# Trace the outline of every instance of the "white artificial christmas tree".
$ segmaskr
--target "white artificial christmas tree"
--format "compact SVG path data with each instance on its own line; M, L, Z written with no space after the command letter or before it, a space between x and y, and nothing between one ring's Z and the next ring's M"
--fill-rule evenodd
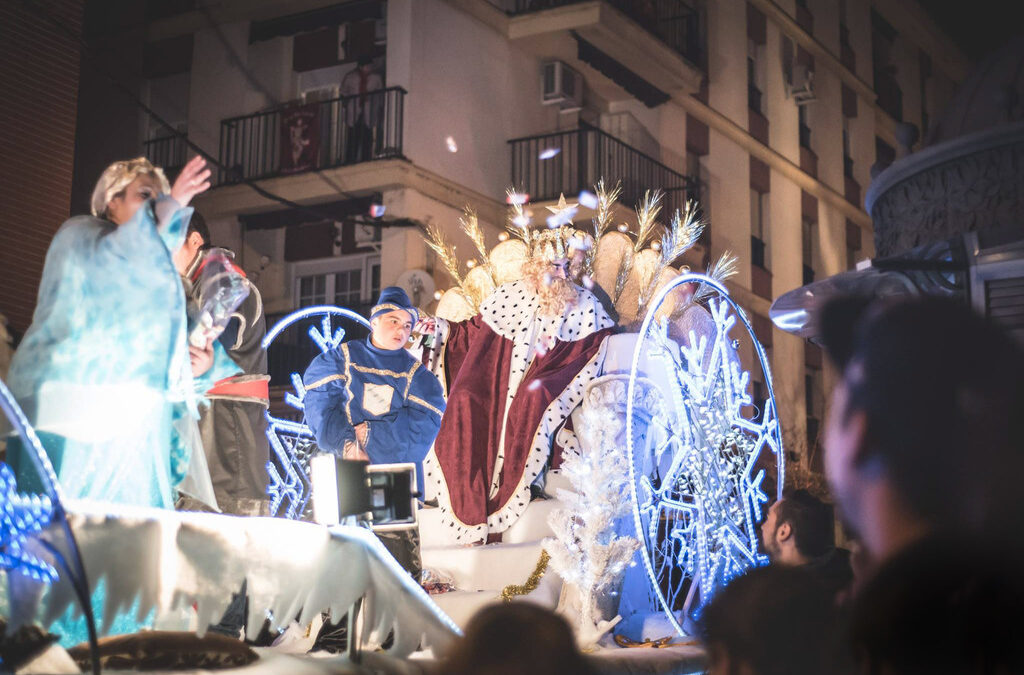
M551 512L549 521L555 536L545 540L544 544L551 557L550 565L578 595L580 612L577 636L580 646L584 648L595 645L600 637L614 626L618 619L604 620L598 605L611 593L615 593L639 543L634 537L617 535L618 521L630 511L628 455L621 437L625 426L624 419L613 409L624 407L625 382L617 378L609 382L595 381L588 391L580 425L581 447L578 452L566 451L561 469L576 491L558 490L557 496L565 505Z

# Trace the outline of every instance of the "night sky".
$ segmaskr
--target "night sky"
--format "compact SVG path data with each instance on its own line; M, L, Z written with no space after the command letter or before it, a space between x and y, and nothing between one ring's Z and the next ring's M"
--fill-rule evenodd
M920 4L933 18L936 22L961 48L972 61L976 62L993 50L1001 46L1015 34L1024 33L1024 3L1020 0L972 0L968 3L961 0L918 0ZM886 0L890 2L899 2L903 0Z

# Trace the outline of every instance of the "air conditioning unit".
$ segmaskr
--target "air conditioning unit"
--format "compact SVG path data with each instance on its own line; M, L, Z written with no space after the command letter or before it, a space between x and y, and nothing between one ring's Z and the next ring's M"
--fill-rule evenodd
M558 105L561 111L566 112L578 111L582 108L583 86L582 76L563 62L559 61L544 62L542 74L542 105Z
M813 82L814 78L814 71L810 69L804 64L794 64L792 68L791 80L789 87L789 94L798 106L806 105L816 100L816 96Z

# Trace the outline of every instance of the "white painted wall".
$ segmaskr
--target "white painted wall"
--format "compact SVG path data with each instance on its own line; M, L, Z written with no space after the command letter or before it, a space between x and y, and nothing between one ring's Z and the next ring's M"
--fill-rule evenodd
M388 44L389 83L406 87L404 148L406 156L416 164L477 191L498 198L511 182L508 139L556 130L559 116L554 108L541 105L541 61L524 53L489 27L441 0L394 0L389 3ZM446 149L446 137L453 137L459 150L453 154ZM399 42L407 38L408 46Z

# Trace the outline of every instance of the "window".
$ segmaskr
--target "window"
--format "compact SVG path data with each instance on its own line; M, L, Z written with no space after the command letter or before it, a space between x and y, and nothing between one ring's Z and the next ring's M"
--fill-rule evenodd
M310 276L300 277L298 281L299 290L298 305L301 307L317 305L321 305L326 303L326 277L322 276Z
M799 134L799 140L800 146L810 150L811 148L811 131L808 120L809 116L807 105L798 105Z
M759 46L752 40L748 40L747 70L748 90L748 105L753 111L762 112L762 91L760 85L761 80L758 54Z
M808 218L802 219L803 273L803 282L805 285L813 282L815 274L814 271L814 246L816 223L812 220Z
M842 139L843 147L844 174L846 177L853 178L853 160L851 154L851 148L849 124L849 117L843 117Z
M360 311L368 308L378 297L380 290L380 256L362 254L295 263L293 269L295 284L295 296L297 307L304 307L321 304L330 304Z
M767 228L767 201L768 193L761 193L751 188L750 193L751 221L751 263L757 266L767 270L767 244L766 240Z
M697 214L706 223L699 242L706 246L710 244L710 195L706 169L701 156L695 152L688 150L686 157L687 175L694 180L696 193L688 195L688 198L697 200L698 205Z

